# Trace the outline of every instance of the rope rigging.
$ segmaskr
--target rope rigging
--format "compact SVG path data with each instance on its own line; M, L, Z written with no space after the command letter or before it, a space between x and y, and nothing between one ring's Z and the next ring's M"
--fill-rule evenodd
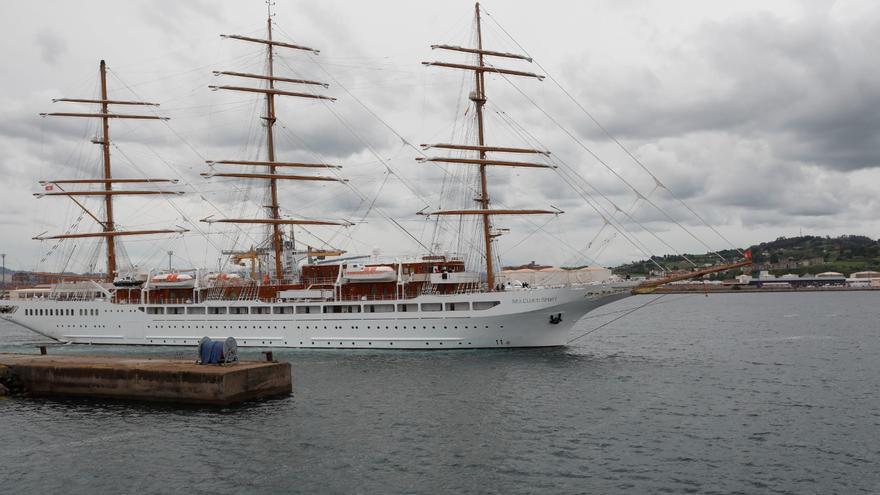
M486 14L500 30L525 54L530 57L535 64L545 75L549 79L597 126L607 138L611 140L642 169L654 180L655 184L669 193L671 197L682 205L706 226L736 251L742 255L743 251L735 245L713 226L709 223L683 200L679 197L667 186L640 160L599 122L592 113L587 110L540 62L533 58L530 53L488 12L484 10ZM715 255L724 260L717 252L709 250Z
M621 213L627 218L668 248L689 262L692 266L696 266L696 264L665 241L654 232L628 212L622 209L609 197L603 193L556 154L545 158L546 161L558 164L558 168L554 169L559 176L570 186L578 192L585 194L593 201L602 209L601 215L604 221L603 228L608 225L617 228L613 223L615 214ZM535 136L521 126L505 112L498 110L497 113L527 142L531 139L533 146L546 147ZM621 222L619 226L629 234L620 233L645 254L652 250L638 240L634 233L628 231ZM591 194L576 183L578 180L611 205L614 211L609 213ZM636 202L642 199L640 195ZM635 243L641 244L641 248ZM658 267L662 268L658 263Z

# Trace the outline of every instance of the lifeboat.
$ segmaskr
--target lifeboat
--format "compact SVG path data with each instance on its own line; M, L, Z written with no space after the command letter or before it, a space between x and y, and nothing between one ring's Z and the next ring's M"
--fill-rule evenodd
M194 286L194 279L191 275L175 273L165 273L152 277L150 282L152 286L156 287L175 288L188 288Z
M396 273L394 269L388 266L372 266L354 265L344 270L343 277L350 282L391 282L397 279Z
M129 274L122 275L116 278L113 283L114 287L124 288L128 288L139 287L143 285L147 279L147 275L143 273L127 273Z

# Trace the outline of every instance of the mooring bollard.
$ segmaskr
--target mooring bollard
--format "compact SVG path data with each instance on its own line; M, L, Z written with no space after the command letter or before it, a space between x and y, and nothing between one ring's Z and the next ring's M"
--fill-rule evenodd
M273 356L273 352L271 351L265 351L261 352L266 356L266 361L269 362L274 362Z
M47 355L47 347L45 346L39 346L40 354L43 355Z

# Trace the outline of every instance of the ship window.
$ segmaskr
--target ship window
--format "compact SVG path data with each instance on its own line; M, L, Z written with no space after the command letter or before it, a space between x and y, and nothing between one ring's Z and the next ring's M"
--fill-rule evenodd
M166 314L171 314L175 315L184 314L184 312L185 308L181 307L169 307L167 308L166 309Z
M268 307L251 307L250 310L251 310L251 314L269 314L272 308Z
M322 308L324 313L361 313L361 305L326 305Z
M446 308L444 308L448 311L466 311L470 310L470 304L467 302L455 302L451 303L446 303Z
M443 306L442 303L423 303L421 306L421 310L424 311L441 311Z
M161 307L148 307L147 310L147 314L159 315L164 314L164 312L165 308Z
M206 314L206 308L204 307L191 307L187 308L187 314L196 315L202 315Z
M473 303L473 310L485 310L490 309L500 304L500 301L477 301Z
M225 307L209 307L208 310L208 314L215 315L226 314L227 312L227 308Z
M273 308L273 314L293 314L294 312L294 307L292 306L277 306Z
M394 305L390 304L377 304L375 305L369 305L365 306L365 311L373 313L383 313L394 312Z
M320 313L322 307L315 305L311 306L296 306L296 314L305 314Z
M396 309L400 312L414 312L418 311L418 305L416 304L398 304Z
M246 307L229 307L229 314L248 314L248 308Z

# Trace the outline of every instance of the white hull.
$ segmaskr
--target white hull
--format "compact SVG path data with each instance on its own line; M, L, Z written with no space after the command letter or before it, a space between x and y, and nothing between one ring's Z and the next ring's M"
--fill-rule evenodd
M211 301L199 304L165 305L114 304L104 300L82 301L62 301L39 299L9 301L11 311L2 315L4 319L56 340L74 343L142 345L196 345L201 337L224 338L232 336L244 347L430 349L450 349L561 346L566 344L575 323L588 312L629 295L628 287L592 286L584 289L538 289L454 295L425 295L412 299L388 301L308 302L267 303L252 301ZM249 314L230 314L244 311Z

